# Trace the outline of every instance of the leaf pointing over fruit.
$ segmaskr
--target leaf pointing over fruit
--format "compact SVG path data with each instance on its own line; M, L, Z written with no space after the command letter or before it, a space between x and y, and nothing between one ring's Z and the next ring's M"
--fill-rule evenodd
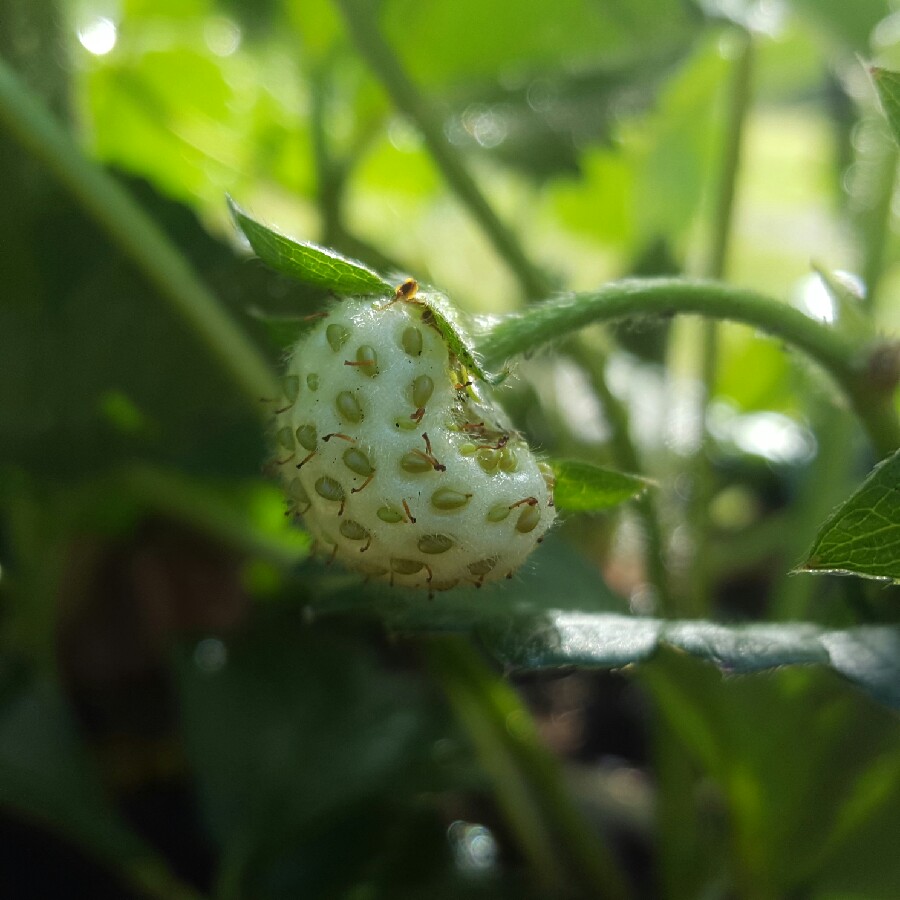
M554 503L560 510L572 512L594 512L610 508L643 493L652 483L640 477L596 466L585 462L568 460L552 460L550 464L555 475Z
M228 203L233 219L259 257L267 264L278 271L297 280L341 294L361 294L384 295L394 292L392 286L375 272L357 261L346 258L331 250L309 242L298 242L257 221L245 212L229 196Z
M875 468L860 487L825 523L815 541L809 557L799 570L808 572L854 574L862 577L900 582L900 450Z

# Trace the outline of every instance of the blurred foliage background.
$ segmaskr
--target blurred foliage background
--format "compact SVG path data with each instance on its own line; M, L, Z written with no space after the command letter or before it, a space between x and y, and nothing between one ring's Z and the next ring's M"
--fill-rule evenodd
M845 579L789 577L824 517L876 461L862 434L820 373L771 339L739 326L721 325L705 416L700 323L652 320L596 331L522 364L503 397L517 423L543 451L621 466L616 417L626 414L645 473L655 477L669 597L648 578L637 508L567 519L530 569L501 590L420 601L376 591L310 558L305 533L286 524L279 489L261 475L267 441L258 414L205 344L45 166L0 126L0 504L0 892L6 897L439 897L895 898L900 890L900 732L895 714L823 667L789 668L741 678L669 649L627 671L500 674L467 646L420 636L522 607L710 617L731 622L804 620L834 629L896 618L896 591ZM556 289L588 289L622 274L725 276L829 320L834 310L811 261L865 286L864 306L886 332L900 328L900 271L894 202L895 152L860 57L900 68L900 12L884 0L606 0L409 2L405 0L0 0L0 54L68 129L83 152L129 191L274 364L282 353L277 324L320 299L248 258L227 216L226 191L265 220L378 267L433 282L474 313L505 313ZM697 458L709 468L703 529L691 528Z

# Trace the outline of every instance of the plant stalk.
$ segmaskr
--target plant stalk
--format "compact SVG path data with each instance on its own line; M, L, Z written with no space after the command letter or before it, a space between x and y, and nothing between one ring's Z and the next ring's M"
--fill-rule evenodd
M630 897L630 889L615 860L573 802L555 759L541 743L534 722L512 687L491 672L465 637L437 637L426 644L428 667L446 693L451 706L468 733L496 791L499 804L544 887L558 895L568 895L573 891L600 900Z
M900 445L900 421L893 407L892 391L880 390L870 379L866 367L876 343L875 335L865 346L826 324L813 320L797 309L759 293L713 281L672 278L625 279L604 285L596 291L564 294L503 317L480 335L476 345L488 366L499 365L517 354L529 352L590 324L640 316L669 316L677 314L693 314L751 325L803 351L828 372L842 390L880 456L886 456Z

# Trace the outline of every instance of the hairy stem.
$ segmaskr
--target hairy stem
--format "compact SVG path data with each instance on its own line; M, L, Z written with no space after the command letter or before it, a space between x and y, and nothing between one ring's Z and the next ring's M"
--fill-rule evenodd
M756 292L712 281L671 278L626 279L610 283L593 292L565 294L504 317L480 335L476 346L488 366L498 366L513 356L533 350L593 323L651 315L693 314L747 324L781 339L806 353L827 371L842 389L880 455L886 456L900 444L900 422L893 408L891 392L880 390L870 380L867 370L871 346L864 346L833 328L809 318L797 309Z
M426 645L428 666L445 691L452 708L469 735L497 793L498 802L544 888L558 896L577 886L577 894L599 898L626 898L629 894L626 882L611 854L574 804L555 759L540 742L533 720L513 689L488 669L465 637L446 637L432 640Z
M359 0L334 0L343 16L347 28L359 51L383 86L397 108L417 127L433 159L451 189L476 220L500 257L505 261L519 282L524 294L531 299L545 295L548 288L545 277L529 260L515 234L497 215L484 196L458 154L446 139L440 119L409 77L397 55L382 34L370 4Z
M7 65L0 58L0 126L6 128L21 145L43 163L105 232L113 243L128 258L192 328L255 408L260 409L259 398L276 396L277 388L275 378L264 357L199 278L189 263L158 226L138 205L113 177L85 157L62 127Z

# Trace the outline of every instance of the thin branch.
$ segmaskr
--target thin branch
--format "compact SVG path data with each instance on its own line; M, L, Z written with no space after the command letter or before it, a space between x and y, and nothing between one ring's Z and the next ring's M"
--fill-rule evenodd
M626 318L693 314L750 325L781 339L801 350L826 369L842 389L865 427L873 444L881 455L887 455L900 445L900 424L892 404L892 391L880 390L871 380L866 366L877 343L874 336L869 346L863 346L834 328L810 318L795 308L756 292L712 281L659 278L655 279L626 279L608 284L593 292L565 294L500 319L480 336L477 348L488 366L501 365L515 355L531 351L590 324Z
M566 888L582 888L577 893L603 900L630 896L626 880L611 853L573 801L555 759L541 743L533 721L513 688L490 671L466 638L442 636L426 643L427 665L446 693L454 711L465 727L496 790L499 803L545 889L552 891L554 896L567 895Z
M25 149L46 165L58 181L106 233L112 242L137 267L204 343L253 406L262 412L258 399L277 395L276 379L264 357L197 275L186 258L116 180L100 167L87 159L62 127L4 61L0 58L0 122Z

